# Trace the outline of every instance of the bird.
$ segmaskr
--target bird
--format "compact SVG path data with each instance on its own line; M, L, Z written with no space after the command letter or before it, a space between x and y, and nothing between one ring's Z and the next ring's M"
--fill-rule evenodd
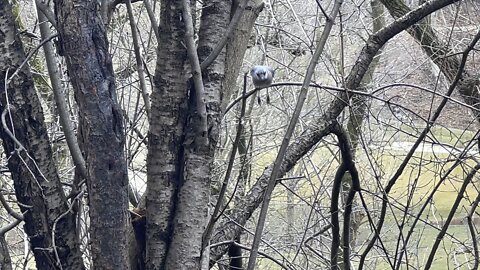
M252 68L250 72L252 79L253 85L254 83L255 88L264 88L270 86L272 83L274 75L274 71L272 67L267 66L263 66L257 65Z

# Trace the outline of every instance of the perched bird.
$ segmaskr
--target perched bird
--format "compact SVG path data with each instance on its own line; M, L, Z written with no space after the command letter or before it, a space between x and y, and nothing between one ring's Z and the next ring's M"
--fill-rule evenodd
M272 82L274 74L274 69L268 66L254 66L251 70L250 75L251 73L253 83L256 89L257 88L264 88L270 86Z

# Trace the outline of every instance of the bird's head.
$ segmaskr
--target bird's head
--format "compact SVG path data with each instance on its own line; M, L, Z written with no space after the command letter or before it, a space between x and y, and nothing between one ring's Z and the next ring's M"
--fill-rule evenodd
M252 81L255 87L258 88L268 87L272 83L274 74L274 69L268 66L254 66L251 70Z

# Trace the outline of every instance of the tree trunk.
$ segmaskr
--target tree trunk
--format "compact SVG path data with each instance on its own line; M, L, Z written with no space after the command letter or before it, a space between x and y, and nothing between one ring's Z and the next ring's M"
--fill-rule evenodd
M147 269L165 269L166 255L171 242L177 189L183 168L183 147L184 127L186 119L187 101L187 82L184 67L187 53L184 44L185 28L180 13L182 1L166 0L161 2L159 29L160 38L157 53L157 64L155 73L154 86L151 96L151 113L148 145L147 168L146 213L146 261Z
M202 237L207 222L210 194L210 183L212 166L219 133L218 129L221 119L221 112L220 105L224 79L225 51L223 49L214 62L202 72L204 87L204 100L207 112L208 145L202 145L196 137L201 123L196 115L196 109L193 102L189 102L189 115L187 124L186 141L192 140L191 144L185 144L185 166L182 184L179 188L175 217L174 234L167 262L167 269L200 269L201 265ZM199 31L198 54L200 61L204 60L213 50L217 40L221 40L230 18L230 5L228 1L216 0L207 0L203 5ZM195 96L196 93L189 93Z
M185 26L179 14L182 8L180 1L162 1L159 27L160 41L158 48L157 66L152 97L152 109L149 134L149 151L147 159L148 182L147 187L146 210L147 222L146 231L147 269L192 269L198 266L201 255L202 236L207 216L210 188L211 168L221 115L220 103L224 85L225 53L221 53L210 67L203 71L205 90L204 100L207 107L209 146L200 146L195 143L196 118L194 105L188 101L188 89L187 80L191 75L185 67L187 56L185 48ZM225 30L230 19L230 3L223 1L207 1L203 7L199 38L198 53L200 60L204 60L213 49ZM197 224L194 228L185 225L190 223ZM241 52L246 50L246 42ZM194 89L189 94L194 96ZM238 75L237 68L234 76Z
M79 109L79 138L86 164L90 222L90 237L93 269L128 269L127 245L129 220L127 215L128 203L128 184L126 162L124 156L124 143L123 116L117 100L112 64L103 22L100 16L97 1L93 0L75 0L71 1L55 0L55 9L59 36L60 54L65 56L70 77Z
M221 93L224 75L224 53L220 54L211 66L204 71L203 78L205 89L204 101L207 108L209 145L200 145L196 139L199 122L193 100L195 93L192 85L186 83L191 74L184 66L187 54L184 47L185 37L185 26L182 19L178 15L182 7L180 1L162 1L159 32L161 43L159 44L154 92L152 94L152 116L150 120L149 151L147 160L148 176L146 208L147 218L147 269L200 269L202 238L208 215L211 170L218 133L218 127L221 115L220 108ZM229 20L230 5L224 1L207 1L203 9L199 37L198 53L201 61L207 57L224 31ZM190 93L190 102L187 98Z
M250 39L251 31L257 18L264 7L263 1L259 0L252 1L248 1L242 16L232 36L228 41L226 47L225 81L222 105L222 111L224 111L230 101L233 94L237 92L237 79L242 67L244 56ZM232 15L238 5L238 2L243 0L233 0L234 5L232 11Z
M8 160L8 165L13 178L16 196L21 210L24 214L25 227L36 261L37 269L59 269L61 264L62 269L84 269L78 243L76 242L74 217L69 210L67 203L52 155L52 151L44 122L41 104L36 92L28 64L18 69L21 64L25 59L24 51L15 26L14 19L9 1L5 0L0 0L0 73L0 109L6 122L2 127L0 133ZM12 81L4 81L10 77Z

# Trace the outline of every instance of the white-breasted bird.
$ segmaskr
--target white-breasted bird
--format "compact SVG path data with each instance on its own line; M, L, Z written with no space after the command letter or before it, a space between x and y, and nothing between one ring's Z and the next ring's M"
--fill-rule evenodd
M257 88L264 88L270 86L272 83L274 75L274 69L268 66L255 66L251 69L250 73L252 77L252 81L256 89Z

